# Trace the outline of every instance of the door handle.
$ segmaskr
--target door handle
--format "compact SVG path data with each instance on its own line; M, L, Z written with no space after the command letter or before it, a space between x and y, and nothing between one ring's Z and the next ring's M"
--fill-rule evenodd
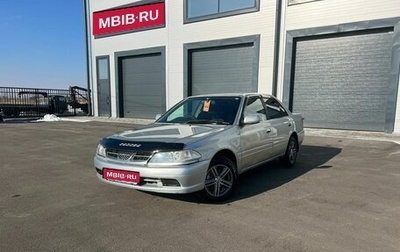
M272 132L271 131L271 129L269 128L265 131L268 133Z

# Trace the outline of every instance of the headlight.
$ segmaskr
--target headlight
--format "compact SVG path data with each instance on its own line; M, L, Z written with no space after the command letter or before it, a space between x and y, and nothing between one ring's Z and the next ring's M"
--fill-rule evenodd
M104 157L106 157L106 148L100 144L98 144L96 152L97 155Z
M182 150L184 151L164 152L159 152L157 153L150 159L149 164L158 165L166 165L177 164L175 165L184 164L188 164L196 162L201 158L201 155L195 151L191 150Z

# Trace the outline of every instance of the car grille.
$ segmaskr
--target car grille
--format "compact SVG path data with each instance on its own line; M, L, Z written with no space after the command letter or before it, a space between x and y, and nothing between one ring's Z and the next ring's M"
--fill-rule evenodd
M131 151L112 149L107 149L106 152L106 156L111 159L123 161L142 162L146 161L150 158L153 153L152 151L140 151L134 152L136 151Z

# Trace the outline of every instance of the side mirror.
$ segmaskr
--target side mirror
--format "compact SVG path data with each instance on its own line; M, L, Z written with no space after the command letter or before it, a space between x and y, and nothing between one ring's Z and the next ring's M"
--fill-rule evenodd
M155 120L158 120L162 115L163 114L158 114L155 116Z
M244 117L243 123L244 125L251 124L256 124L260 122L261 121L259 116L257 115L248 115Z

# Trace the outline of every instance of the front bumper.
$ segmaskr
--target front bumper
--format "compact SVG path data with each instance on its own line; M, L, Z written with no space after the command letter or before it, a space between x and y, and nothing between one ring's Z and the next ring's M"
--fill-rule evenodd
M113 162L105 158L94 156L94 166L95 166L98 179L104 182L115 185L128 188L151 192L162 193L181 194L194 192L202 190L204 187L205 178L209 164L209 160L199 162L188 165L184 165L169 167L162 167L152 168L136 165L133 163L128 163L124 164L116 162ZM137 172L140 174L140 183L136 184L108 180L103 178L103 168Z

